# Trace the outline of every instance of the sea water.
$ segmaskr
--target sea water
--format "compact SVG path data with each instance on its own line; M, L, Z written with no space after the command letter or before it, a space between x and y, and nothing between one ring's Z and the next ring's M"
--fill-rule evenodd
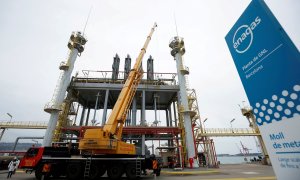
M249 160L252 159L255 157L257 159L259 158L256 156L219 156L218 155L217 160L220 161L220 164L239 164L248 163L252 162Z

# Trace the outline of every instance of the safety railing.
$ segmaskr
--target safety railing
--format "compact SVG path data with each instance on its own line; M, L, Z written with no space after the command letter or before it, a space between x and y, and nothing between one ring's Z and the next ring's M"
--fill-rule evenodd
M124 84L126 80L124 77L125 76L125 72L124 71L120 71L118 72L118 76L116 79L112 79L112 76L113 72L111 71L104 71L86 70L82 70L82 72L83 76L78 76L73 78L72 82L89 83L107 83L120 84ZM175 78L177 74L175 73L153 73L154 80L147 80L146 78L147 76L147 72L143 72L144 76L143 76L145 79L142 79L140 84L159 85L178 85Z
M204 131L202 132L201 133L200 131L199 136L241 136L246 135L244 136L249 136L254 135L252 136L258 135L260 134L253 129L249 128L206 128L202 130Z
M7 122L3 121L0 121L0 128L8 128L25 129L46 129L48 124L48 122L42 121L5 121Z

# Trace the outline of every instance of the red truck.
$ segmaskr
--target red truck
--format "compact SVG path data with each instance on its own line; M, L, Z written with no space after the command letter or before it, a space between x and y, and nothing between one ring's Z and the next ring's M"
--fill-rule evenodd
M142 176L146 171L146 169L153 170L153 162L155 159L158 163L157 169L155 172L156 176L160 176L161 166L161 160L153 155L139 156L141 155L119 155L121 156L113 155L80 155L78 150L75 145L72 148L68 147L33 147L29 149L21 160L19 168L23 169L28 173L35 172L35 176L38 180L42 179L42 175L44 174L44 178L56 178L64 176L70 179L79 179L83 178L96 179L102 177L106 172L109 179L119 179L125 173L128 179L135 179ZM48 172L43 173L43 169L46 164L50 168Z

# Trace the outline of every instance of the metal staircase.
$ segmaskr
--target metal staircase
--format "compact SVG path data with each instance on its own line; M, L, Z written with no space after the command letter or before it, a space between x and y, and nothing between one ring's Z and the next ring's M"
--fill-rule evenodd
M204 153L206 160L206 165L209 167L218 167L217 158L214 145L213 139L207 136L207 132L204 132L204 125L201 121L199 107L198 109L198 104L196 92L194 89L189 89L187 90L188 96L188 101L190 112L191 110L190 115L192 123L193 130L195 141L195 149L197 153L198 151L199 144L201 148L200 150ZM205 131L207 130L206 128Z
M185 107L181 106L177 103L177 107L179 111L178 112L178 118L179 122L178 125L181 131L181 136L180 134L181 142L182 151L181 153L183 161L184 162L182 162L185 166L188 161L187 160L187 155L186 157L187 152L186 145L186 139L185 134L186 136L184 125L184 120L182 112L183 112L184 108Z
M62 111L60 112L59 113L57 124L53 134L52 141L53 142L59 142L63 135L62 132L62 128L68 126L68 116L70 115L69 111L70 111L71 104L72 104L70 95L68 93L68 95L61 106L62 107Z

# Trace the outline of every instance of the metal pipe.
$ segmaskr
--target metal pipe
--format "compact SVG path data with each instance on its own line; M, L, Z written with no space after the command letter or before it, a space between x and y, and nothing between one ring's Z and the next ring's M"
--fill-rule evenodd
M137 110L136 101L136 97L133 97L132 108L132 125L135 126L136 126L136 116Z
M176 108L175 102L173 102L173 106L174 116L175 123L175 127L177 127L177 121Z
M156 93L154 95L154 105L155 119L153 123L156 127L158 125L157 114L157 99L158 97Z
M94 114L93 118L91 122L92 122L92 126L94 126L96 122L96 113L98 105L99 95L100 97L99 93L99 91L96 96L97 97L96 100L94 112Z
M144 126L146 121L145 118L146 113L145 110L145 90L143 90L142 93L142 104L141 119L141 125Z
M141 125L144 126L145 126L146 122L145 124L146 121L145 118L146 113L145 110L145 90L143 90L142 93L142 105L141 120ZM145 135L142 135L142 144L141 142L142 146L142 155L145 155Z
M88 124L89 117L90 113L90 108L88 108L87 117L86 116L85 126L89 125Z
M73 124L71 125L76 125L76 122L79 109L80 104L78 103L76 111L76 113Z
M82 126L83 124L85 113L86 108L84 105L82 108L81 118L80 121L79 126Z
M44 137L17 137L13 148L12 152L14 152L16 147L19 140L20 139L44 139Z
M109 93L109 89L107 89L105 94L105 98L103 111L102 120L102 125L103 127L106 121L107 115L107 109L108 99Z
M167 108L165 111L166 113L166 123L167 127L171 126L169 124L169 116Z
M169 115L169 121L170 127L174 126L172 124L172 118L171 105L168 107Z

